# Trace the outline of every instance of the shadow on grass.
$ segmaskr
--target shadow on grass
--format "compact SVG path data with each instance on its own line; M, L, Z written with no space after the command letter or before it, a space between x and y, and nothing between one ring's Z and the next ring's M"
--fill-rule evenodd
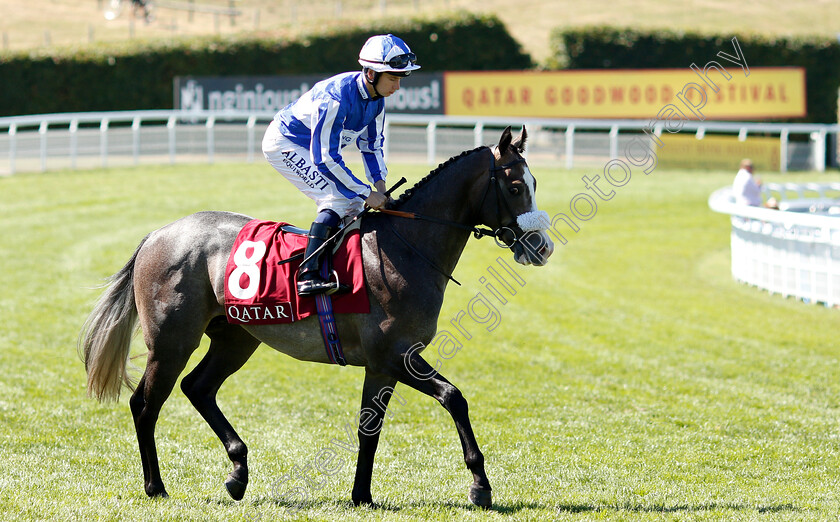
M448 501L434 501L418 500L398 504L388 501L382 503L376 502L372 505L367 504L357 507L349 500L316 499L301 501L291 501L269 497L260 497L247 501L237 502L230 499L220 499L206 498L205 501L210 504L229 506L245 503L255 508L269 506L294 512L311 509L319 509L331 507L351 510L364 509L398 512L403 509L418 508L432 508L438 510L474 510L478 511L482 509L468 502ZM494 505L489 511L493 511L503 514L512 514L524 510L553 510L552 505L530 502L524 502L506 503L502 502Z
M770 513L801 512L803 508L790 504L756 506L741 504L713 503L694 505L650 505L625 503L620 505L595 505L573 504L554 505L532 502L501 502L494 505L489 511L494 511L504 515L512 515L524 510L544 510L560 514L621 512L648 513L693 513L709 511L724 511ZM422 500L406 502L399 505L389 501L356 507L350 500L340 500L318 499L296 502L270 497L260 497L244 502L256 508L268 506L286 510L291 513L313 509L333 508L349 510L368 510L395 512L411 508L432 508L436 510L481 510L469 502L443 501L428 501ZM241 504L230 499L213 499L207 498L205 502L221 505L231 505Z
M561 505L555 510L558 514L565 513L608 512L606 511L646 513L668 513L714 511L724 510L729 511L754 511L761 513L800 512L802 508L789 504L762 506L753 506L741 504L725 504L712 503L696 505L677 505L673 506L632 504L627 503L620 505Z
M349 500L341 500L319 499L300 501L292 501L270 497L260 497L249 500L244 500L238 502L228 498L219 499L209 498L205 499L206 503L224 506L231 506L245 504L257 508L268 506L276 508L286 509L291 512L310 509L318 509L328 507L348 509L375 509L395 512L400 510L400 507L390 503L369 505L364 505L358 508Z

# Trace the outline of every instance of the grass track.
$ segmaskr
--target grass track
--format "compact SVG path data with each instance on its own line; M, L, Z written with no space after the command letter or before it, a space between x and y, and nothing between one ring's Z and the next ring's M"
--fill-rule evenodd
M384 426L372 493L383 509L353 509L349 502L355 456L292 517L272 483L295 466L304 467L355 418L363 371L301 363L264 348L222 388L219 403L250 447L251 485L243 503L230 502L221 484L230 467L220 443L178 389L163 409L157 432L163 475L172 499L146 500L128 403L100 405L84 397L84 370L74 351L77 332L98 292L90 288L121 267L144 234L185 214L202 209L223 209L306 224L311 217L311 203L289 189L266 165L199 165L50 173L0 178L0 443L0 512L4 519L274 520L284 517L305 520L814 520L836 518L840 510L840 392L837 341L840 311L789 301L733 282L729 274L729 219L706 208L707 194L731 181L731 173L657 172L647 177L639 173L558 249L547 268L517 268L526 283L499 312L502 323L492 332L465 320L472 337L454 358L444 361L442 372L464 391L494 490L495 512L473 511L465 497L470 480L451 420L434 401L399 385L406 404L392 404L394 415ZM465 286L450 288L441 317L441 329L484 288L477 279L501 252L490 242L472 240L455 275ZM540 184L539 203L550 214L567 211L570 198L583 190L582 172L533 167ZM392 173L419 180L425 167L392 165ZM783 179L816 179L799 173Z

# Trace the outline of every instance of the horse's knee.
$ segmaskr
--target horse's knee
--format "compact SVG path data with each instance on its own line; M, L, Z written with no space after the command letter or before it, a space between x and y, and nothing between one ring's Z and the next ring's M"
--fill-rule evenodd
M195 377L190 373L183 378L180 385L182 392L192 401L195 390Z
M444 408L451 412L467 411L468 405L466 400L461 392L457 387L450 385L443 392L440 398L440 402Z

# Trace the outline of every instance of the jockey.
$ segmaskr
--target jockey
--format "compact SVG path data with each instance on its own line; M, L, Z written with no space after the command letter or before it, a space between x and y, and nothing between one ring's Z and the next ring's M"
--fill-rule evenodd
M317 83L297 100L279 111L266 131L262 144L263 152L269 163L299 190L316 202L318 213L310 229L304 259L312 257L300 266L297 285L298 295L332 294L340 289L337 282L323 279L319 270L321 258L331 249L323 248L318 255L311 256L337 229L344 217L353 217L361 211L364 205L379 209L387 202L385 179L387 175L383 154L384 99L400 89L400 80L419 68L415 56L403 40L391 34L370 37L360 51L359 61L363 71L339 74ZM342 156L342 148L354 141L361 152L367 183L355 175L346 165Z

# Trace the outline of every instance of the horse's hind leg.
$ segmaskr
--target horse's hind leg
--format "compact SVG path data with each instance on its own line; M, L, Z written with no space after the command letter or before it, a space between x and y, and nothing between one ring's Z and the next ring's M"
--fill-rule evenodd
M366 368L365 379L363 389L358 432L359 447L352 499L355 505L366 503L372 504L371 483L374 459L385 414L397 380L387 375L378 373Z
M145 372L130 400L130 406L134 420L144 474L144 487L148 496L153 497L159 496L168 497L161 477L155 442L155 427L161 408L171 392L178 377L185 367L191 353L197 345L190 349L166 349L166 344L156 341L148 344L150 350ZM166 354L166 361L157 357L161 352Z
M227 324L223 317L211 322L206 332L211 341L208 352L196 368L182 380L181 387L187 397L213 430L222 442L234 468L225 482L226 487L233 500L242 500L248 483L247 452L246 446L219 408L216 401L216 395L224 380L242 367L258 346L259 342L239 326Z

